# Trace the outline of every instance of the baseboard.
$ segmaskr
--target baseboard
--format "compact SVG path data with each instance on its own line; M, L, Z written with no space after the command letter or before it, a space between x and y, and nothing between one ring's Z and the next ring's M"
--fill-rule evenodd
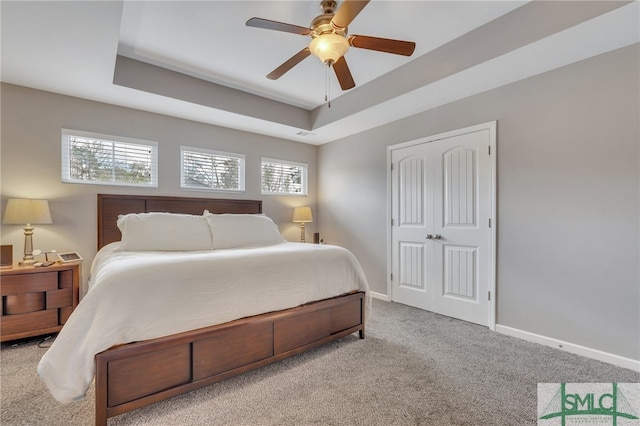
M495 331L507 335L562 350L575 354L598 360L635 371L640 373L640 360L636 360L619 356L614 354L609 353L575 344L544 336L528 332L502 325L496 324Z
M384 294L371 291L369 293L371 294L372 298L374 298L389 302L390 300L389 296L385 294Z

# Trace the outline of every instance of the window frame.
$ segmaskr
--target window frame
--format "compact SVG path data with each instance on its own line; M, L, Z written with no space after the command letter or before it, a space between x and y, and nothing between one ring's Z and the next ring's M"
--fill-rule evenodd
M286 160L263 157L262 156L260 166L260 184L261 194L266 195L295 196L308 196L308 164L304 163ZM263 187L264 164L265 162L290 166L301 167L301 192L281 192L265 191Z
M158 187L159 174L158 163L158 143L154 141L118 136L75 130L62 128L61 131L61 178L63 183L98 185L123 186L154 188ZM117 181L114 174L112 180L91 180L75 179L71 177L71 145L70 138L83 138L113 143L119 143L139 146L149 148L150 152L150 182L146 183L137 183ZM112 165L112 172L116 169Z
M245 192L246 186L246 159L244 154L235 153L181 145L180 148L180 188L187 190L205 191L224 192ZM185 173L184 156L185 152L190 152L194 153L214 156L231 158L239 160L238 177L238 188L233 189L195 186L185 185Z

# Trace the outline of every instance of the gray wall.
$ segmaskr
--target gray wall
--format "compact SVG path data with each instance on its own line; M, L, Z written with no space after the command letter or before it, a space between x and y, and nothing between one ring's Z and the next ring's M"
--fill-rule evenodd
M386 146L491 120L498 120L498 193L497 322L503 325L640 360L639 191L639 63L638 44L420 114L321 147L317 147L59 95L3 84L0 165L2 212L7 197L49 198L55 224L38 226L34 236L36 248L79 251L84 257L85 279L96 248L96 193L138 193L264 199L264 212L273 217L288 240L297 240L299 227L290 222L293 205L312 205L317 219L307 230L308 237L317 229L328 243L340 244L352 250L360 260L374 292L386 294L386 225L387 211ZM60 177L60 128L68 128L158 141L160 176L158 189L62 184ZM208 193L179 190L179 148L181 144L245 153L247 164L247 189L244 194ZM309 163L309 197L262 197L259 186L259 162L261 155ZM24 236L19 226L4 225L0 234L3 244L14 244L14 256L20 259Z
M503 325L638 360L640 353L639 191L640 91L639 48L637 44L456 102L320 147L318 155L319 177L320 231L328 242L346 246L360 259L373 291L387 294L386 269L387 190L386 148L391 145L497 119L498 180L497 323Z
M44 250L77 251L85 258L83 276L86 280L91 262L96 253L97 237L96 222L97 193L168 195L220 198L263 199L263 211L275 220L286 239L297 242L300 237L300 226L291 222L294 206L309 205L316 216L317 146L308 145L189 121L151 113L6 84L2 84L1 112L2 116L1 141L1 181L2 215L7 198L41 198L49 200L54 224L35 226L34 247ZM61 183L61 128L156 141L159 149L159 180L157 189L133 187L74 184ZM236 193L180 190L180 145L200 147L245 154L246 180L246 192ZM280 196L262 195L260 188L260 162L262 156L308 163L308 196ZM16 225L2 225L1 234L2 244L14 244L14 260L21 259L24 246L24 236L22 228ZM311 239L317 223L311 223L307 228L307 239Z

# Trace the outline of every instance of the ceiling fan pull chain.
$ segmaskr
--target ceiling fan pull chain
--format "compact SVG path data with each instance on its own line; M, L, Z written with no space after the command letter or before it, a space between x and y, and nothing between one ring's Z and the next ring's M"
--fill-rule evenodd
M327 69L329 68L325 68L325 101L326 102L328 101L328 97L327 80L327 73L328 75Z
M328 108L331 108L331 104L330 83L330 74L331 62L327 62L327 66L325 72L325 89L326 87L325 96L325 100L328 104Z

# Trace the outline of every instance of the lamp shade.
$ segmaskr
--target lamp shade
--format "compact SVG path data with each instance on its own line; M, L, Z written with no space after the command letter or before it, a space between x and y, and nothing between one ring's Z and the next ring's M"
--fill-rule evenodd
M296 207L295 209L294 207L293 218L293 222L304 223L313 222L312 212L310 207Z
M21 199L8 199L3 222L5 224L49 224L53 223L49 207L47 200Z
M349 47L349 43L345 37L335 34L323 34L316 37L310 42L309 47L311 53L318 57L323 63L329 62L334 63L345 54Z

